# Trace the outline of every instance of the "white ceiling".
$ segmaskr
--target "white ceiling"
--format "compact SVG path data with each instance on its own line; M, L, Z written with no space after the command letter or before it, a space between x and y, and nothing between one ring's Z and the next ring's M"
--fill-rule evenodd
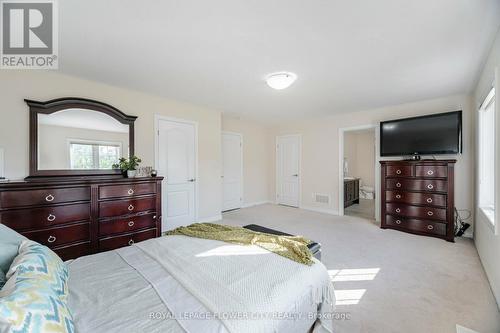
M471 91L500 24L500 0L363 0L214 0L210 1L176 0L65 0L59 1L60 33L60 69L65 73L146 92L217 109L225 112L276 121L283 117L287 119L330 114L391 105ZM266 74L283 70L298 73L298 79L292 87L282 91L271 90L263 81Z
M129 133L129 126L121 123L109 115L96 111L81 109L67 109L51 114L38 114L38 123L44 125L94 130L98 131L102 131L122 133Z

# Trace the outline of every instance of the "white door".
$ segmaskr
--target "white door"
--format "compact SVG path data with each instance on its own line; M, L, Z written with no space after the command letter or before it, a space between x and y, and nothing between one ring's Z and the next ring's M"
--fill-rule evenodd
M242 202L242 138L240 134L234 133L223 133L222 136L222 188L223 204L222 211L224 211L241 208Z
M299 135L292 135L286 136L277 137L277 200L278 204L286 205L295 207L299 207L300 187L300 161L301 139Z
M195 124L159 119L158 122L158 155L157 167L159 175L163 175L165 177L162 188L162 231L170 230L180 226L188 225L195 222L196 214L196 144L197 130Z

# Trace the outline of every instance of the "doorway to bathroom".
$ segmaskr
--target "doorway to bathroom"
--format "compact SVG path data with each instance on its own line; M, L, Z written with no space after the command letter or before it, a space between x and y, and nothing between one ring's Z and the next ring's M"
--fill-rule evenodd
M364 126L358 128L342 129L340 134L341 140L341 161L340 170L341 176L340 181L341 195L339 199L339 204L343 209L343 215L359 217L374 220L376 219L378 211L376 203L377 195L376 191L378 178L376 174L377 152L377 134L375 126Z

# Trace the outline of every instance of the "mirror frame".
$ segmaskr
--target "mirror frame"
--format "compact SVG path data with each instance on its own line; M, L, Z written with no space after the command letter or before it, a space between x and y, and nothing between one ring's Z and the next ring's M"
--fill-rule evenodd
M129 126L129 152L130 156L134 156L134 122L138 117L127 115L113 106L95 100L80 98L68 97L42 102L25 99L25 102L28 104L30 113L29 118L29 178L61 176L102 176L121 175L121 171L117 169L113 169L101 170L97 169L81 170L38 170L38 114L51 114L62 110L75 108L95 111L104 113L112 117L121 123Z

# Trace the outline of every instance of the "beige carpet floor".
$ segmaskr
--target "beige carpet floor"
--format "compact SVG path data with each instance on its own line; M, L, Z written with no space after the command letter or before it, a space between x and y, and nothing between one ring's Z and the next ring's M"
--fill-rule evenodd
M472 240L459 238L454 244L438 239L413 235L392 230L382 230L373 221L357 217L341 217L275 205L263 205L230 212L223 214L223 223L233 225L258 224L291 233L303 235L322 244L322 261L330 272L336 289L338 301L337 311L349 313L349 320L336 320L334 324L338 333L353 332L455 333L457 323L481 333L500 333L500 315Z
M344 209L344 214L348 216L361 217L363 218L374 219L375 215L375 200L360 199L360 200L359 204L354 204Z

